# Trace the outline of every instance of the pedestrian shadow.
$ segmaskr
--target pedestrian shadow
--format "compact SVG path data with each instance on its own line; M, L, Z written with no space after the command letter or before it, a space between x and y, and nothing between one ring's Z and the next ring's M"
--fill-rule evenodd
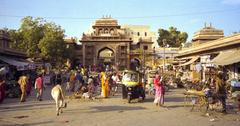
M165 97L165 102L184 102L184 98L182 97Z
M145 107L137 106L132 107L128 106L93 106L89 108L93 110L89 112L91 113L94 112L96 113L99 112L111 112L116 111L120 112L129 111L142 110L146 109Z
M154 101L154 97L148 97L144 99L143 102L153 102Z
M184 98L182 97L172 97L166 96L164 99L165 102L184 102ZM153 102L155 98L153 96L149 96L142 102Z
M184 107L184 105L167 105L164 107L170 108L168 109L180 108Z

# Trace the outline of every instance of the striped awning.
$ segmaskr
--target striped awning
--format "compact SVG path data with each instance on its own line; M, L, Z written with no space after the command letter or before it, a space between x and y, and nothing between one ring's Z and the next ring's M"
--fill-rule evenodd
M182 64L177 65L179 66L184 66L189 65L195 62L195 61L199 59L199 56L194 56L196 57L192 57L190 61L189 59L189 61Z
M2 56L0 56L0 60L10 65L12 65L17 67L17 70L27 70L29 66L29 63L27 62L19 61L15 59Z
M235 49L237 50L232 50L224 51L220 52L212 61L211 59L211 63L215 64L216 65L220 65L224 66L225 65L229 65L231 64L240 62L240 49Z

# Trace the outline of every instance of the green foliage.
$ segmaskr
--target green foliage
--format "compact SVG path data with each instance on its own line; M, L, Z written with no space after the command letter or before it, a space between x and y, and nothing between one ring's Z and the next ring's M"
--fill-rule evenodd
M169 30L161 29L158 30L159 36L157 41L159 45L159 46L164 47L162 46L166 45L164 46L169 45L169 47L181 47L183 42L184 43L185 43L188 37L188 34L185 32L181 32L177 30L178 29L174 27L170 27Z
M10 43L10 47L18 50L24 47L22 43L24 42L22 42L23 38L20 32L16 31L17 30L9 29L11 30L7 30L7 31L9 35L10 40L11 42Z
M167 65L167 70L168 70L172 71L173 69L173 65Z
M66 48L65 49L63 56L63 58L67 59L67 58L71 60L69 61L74 61L75 60L75 56L76 56L74 52L75 52L75 46L73 45L71 45ZM76 38L75 40L77 40Z
M51 23L46 23L45 25L44 23L44 28L43 32L44 36L39 42L38 47L40 49L41 53L41 57L43 57L47 59L51 59L55 61L62 61L62 56L64 53L65 48L64 43L63 36L64 38L64 32L61 28L60 26L56 26L55 24Z
M23 18L22 21L21 27L17 30L9 30L9 33L11 41L12 41L11 46L14 48L24 50L26 51L28 56L32 58L36 58L39 57L45 60L53 62L59 62L61 65L65 60L63 59L69 58L71 53L72 54L70 49L66 49L63 38L64 38L64 30L59 26L54 23L49 23L44 20L41 18L33 18L28 16L28 17Z
M44 36L43 32L44 28L43 26L45 22L42 18L38 18L34 19L31 17L29 16L22 19L22 21L21 28L20 26L19 32L22 34L23 40L21 44L22 46L20 47L24 49L25 50L26 50L28 56L31 57L36 57L40 53L38 48L38 44L39 42Z

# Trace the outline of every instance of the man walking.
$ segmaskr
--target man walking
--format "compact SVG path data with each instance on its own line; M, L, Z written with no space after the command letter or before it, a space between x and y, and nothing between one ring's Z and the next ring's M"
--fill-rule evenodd
M35 82L35 88L37 91L37 100L42 101L42 94L44 86L43 88L44 85L43 84L42 74L39 74L39 75Z

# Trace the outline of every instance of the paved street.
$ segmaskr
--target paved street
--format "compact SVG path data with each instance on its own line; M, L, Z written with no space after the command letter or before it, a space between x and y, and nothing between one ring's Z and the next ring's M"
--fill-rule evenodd
M18 125L23 126L27 125L42 126L65 125L72 126L111 126L109 125L118 126L125 126L129 125L140 126L197 126L201 125L206 126L235 126L240 125L240 114L230 113L231 114L224 115L217 113L209 117L200 112L190 112L190 107L183 107L183 100L182 89L176 89L166 93L166 99L165 108L160 108L156 107L153 103L153 97L148 96L146 100L142 103L134 102L129 104L124 100L121 99L120 94L116 96L113 96L107 99L84 100L82 99L68 99L69 103L68 106L60 116L56 116L55 111L55 105L53 101L50 97L50 87L45 90L44 100L40 102L35 100L33 95L29 97L25 103L18 103L19 99L5 99L4 103L0 105L0 126L13 126Z

